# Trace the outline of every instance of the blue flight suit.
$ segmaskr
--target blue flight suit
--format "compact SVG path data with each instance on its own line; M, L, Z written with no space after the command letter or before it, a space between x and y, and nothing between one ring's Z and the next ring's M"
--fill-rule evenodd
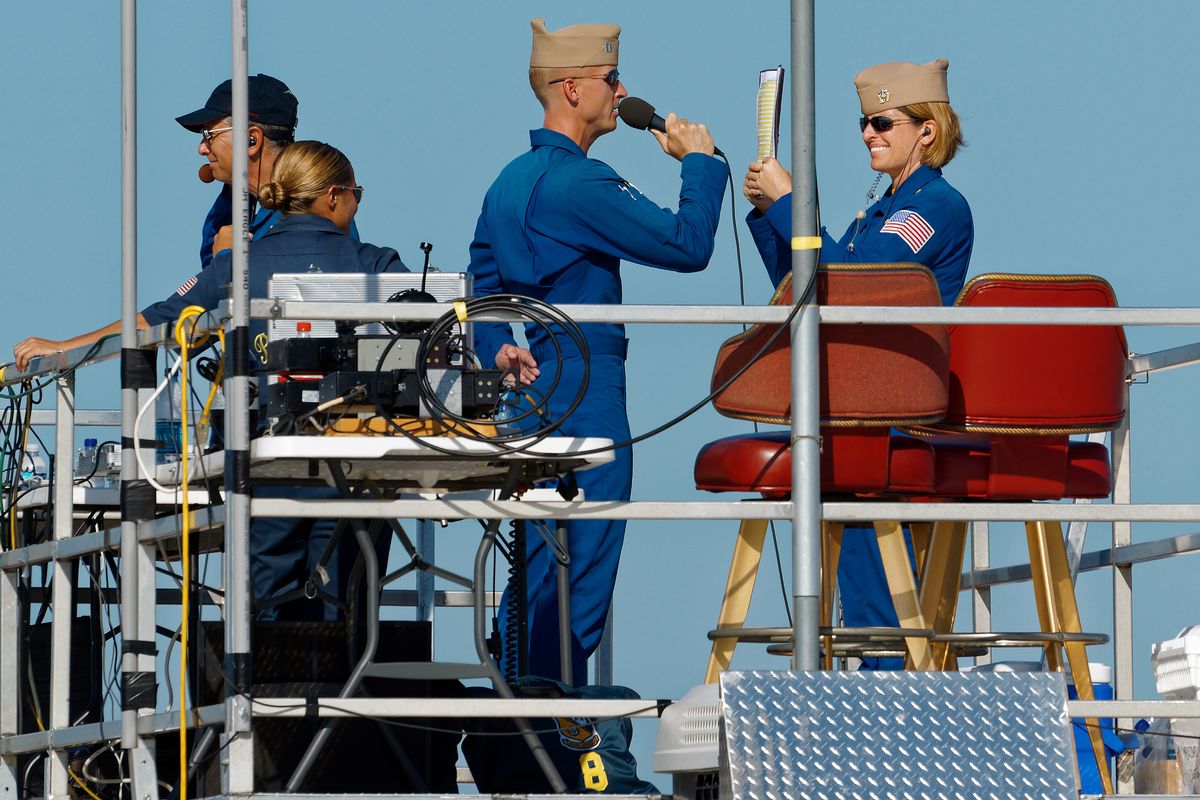
M250 298L266 298L270 276L277 273L304 273L316 270L325 273L409 272L396 251L352 240L328 219L314 215L280 216L278 223L258 235L250 244L248 273ZM310 576L333 533L337 520L255 517L250 524L251 581L256 602L279 597L301 587ZM173 323L184 308L195 304L211 310L227 297L232 275L232 251L221 251L211 265L183 284L175 294L146 308L142 313L150 325ZM359 553L354 535L344 535L326 567L330 582L321 588L325 593L342 599L349 574ZM296 603L286 608L271 606L260 609L258 619L299 618L337 620L338 607L327 603ZM333 499L339 496L334 489L307 487L254 487L254 497L301 499ZM251 320L250 332L259 380L265 378L267 321ZM388 537L383 537L379 551L385 565Z
M214 255L212 251L213 241L220 228L232 224L233 205L231 187L225 183L217 196L202 225L202 240L200 248L201 269L205 269L212 263ZM257 199L252 194L249 199L249 211L251 218L249 225L249 232L254 239L262 231L268 230L280 221L283 216L280 211L257 207ZM360 238L355 224L352 220L349 236L356 241Z
M621 303L620 260L679 272L704 270L711 258L727 172L719 160L703 154L688 154L682 161L678 213L660 208L605 163L587 157L576 143L559 132L541 128L530 132L531 150L508 164L487 192L470 251L475 293L481 295L516 292L555 304ZM563 336L559 340L564 349L561 380L549 403L551 414L560 419L577 391L586 365L590 367L588 388L581 404L559 430L563 435L604 437L619 442L629 440L624 363L627 343L623 324L581 324L591 355L589 366ZM570 557L573 678L586 683L586 660L598 646L611 600L626 523L615 521L573 521L568 524ZM556 560L533 525L527 538L530 674L560 678L557 621ZM578 473L577 480L587 500L629 500L632 481L632 451L623 446L610 464ZM559 367L548 333L527 323L526 335L541 372L533 390L546 391ZM488 367L503 344L515 343L510 325L476 324L475 348Z
M921 263L930 269L938 283L943 305L953 305L965 281L973 242L973 223L970 209L965 199L941 177L941 170L922 165L908 177L894 194L890 190L866 211L865 219L852 221L841 239L835 242L822 227L821 263ZM872 528L845 528L838 572L845 625L853 627L898 626L898 619L888 590L876 537ZM791 194L772 204L763 215L755 209L747 216L747 224L775 286L791 271ZM902 669L903 659L864 659L865 669ZM912 212L920 216L918 221L899 212ZM895 221L888 231L882 230L890 219Z

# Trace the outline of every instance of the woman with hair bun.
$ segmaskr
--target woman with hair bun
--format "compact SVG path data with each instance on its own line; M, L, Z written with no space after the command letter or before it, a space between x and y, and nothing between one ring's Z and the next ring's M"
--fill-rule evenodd
M356 185L353 167L345 155L333 146L318 141L299 141L287 146L276 160L270 180L258 188L258 202L265 208L281 211L284 218L252 241L249 250L249 280L251 298L265 297L271 274L313 272L370 273L408 271L395 250L356 241L347 235L362 198L363 187ZM142 312L148 324L173 321L184 307L194 304L213 309L226 296L232 273L232 252L221 252L209 267L188 281L172 296L150 306ZM265 346L259 347L266 335L266 321L251 322L254 351L261 362L265 357Z
M330 145L315 141L298 141L288 146L276 160L270 181L259 187L258 200L265 207L280 210L285 217L249 244L249 286L251 298L266 298L269 278L276 273L332 272L349 273L409 272L394 249L358 242L348 236L364 190L355 183L354 169L345 155ZM145 308L137 317L138 328L174 322L185 307L196 305L212 310L227 296L232 276L232 251L221 251L214 258L211 266L184 282L171 296ZM17 367L24 370L33 357L89 345L103 337L120 331L119 321L97 330L63 341L29 337L14 347ZM251 321L251 333L257 344L265 343L266 321ZM265 345L254 350L261 364L265 356Z

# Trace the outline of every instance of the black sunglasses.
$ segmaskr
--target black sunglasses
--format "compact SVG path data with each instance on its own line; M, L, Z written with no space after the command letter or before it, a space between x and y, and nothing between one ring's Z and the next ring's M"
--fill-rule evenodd
M610 87L614 87L620 82L619 69L614 69L603 75L577 76L569 76L549 81L548 85L559 83L569 79L577 80L586 79L599 79L604 80Z
M886 132L891 130L895 125L904 124L916 124L924 120L910 119L898 120L885 116L878 116L870 118L864 116L859 118L860 132L864 131L869 124L876 132Z
M361 203L364 190L364 186L358 185L353 186L347 185L336 185L335 183L334 188L352 192L353 195L357 203Z

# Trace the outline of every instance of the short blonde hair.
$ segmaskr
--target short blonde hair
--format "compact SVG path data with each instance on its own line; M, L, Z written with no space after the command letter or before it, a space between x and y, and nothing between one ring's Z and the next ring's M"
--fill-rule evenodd
M321 196L330 185L352 182L353 168L346 156L333 146L317 141L298 141L287 146L275 161L270 182L259 188L258 199L263 207L282 211L286 215L307 213L315 200Z
M934 168L941 168L952 160L960 147L966 147L958 116L949 103L943 102L925 102L904 106L898 110L915 120L933 120L936 124L935 140L923 152L922 163Z
M559 80L577 74L577 70L583 68L568 68L530 67L529 72L529 82L535 96L544 109L548 109L554 96L554 87L549 81Z

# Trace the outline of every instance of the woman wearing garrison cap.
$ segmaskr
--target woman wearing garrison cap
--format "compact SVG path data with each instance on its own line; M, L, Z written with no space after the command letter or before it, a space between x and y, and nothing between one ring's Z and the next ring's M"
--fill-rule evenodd
M863 116L859 119L862 140L869 153L871 168L880 174L867 197L875 203L854 218L838 241L822 229L822 263L916 262L929 267L937 279L944 304L952 304L964 282L973 242L973 222L967 201L942 176L941 169L952 160L963 141L958 118L950 104L947 89L947 59L938 59L925 65L897 62L870 67L856 75L855 82ZM751 164L744 180L743 193L754 207L746 220L775 286L791 270L791 176L776 160ZM892 183L880 197L874 191L884 173Z
M822 229L821 263L919 263L929 267L938 283L943 304L953 304L965 280L973 242L973 221L967 201L942 177L941 170L964 144L957 115L950 105L947 90L947 59L938 59L925 65L897 62L870 67L854 77L863 116L859 119L862 142L868 150L871 168L879 174L867 197L874 204L857 214L838 241ZM754 207L746 220L774 285L778 285L791 269L791 177L777 160L751 164L744 180L743 193ZM899 626L889 593L874 531L863 528L845 529L838 573L844 624L855 627ZM902 669L902 659L864 659L864 669ZM884 174L892 181L881 197L874 192Z

